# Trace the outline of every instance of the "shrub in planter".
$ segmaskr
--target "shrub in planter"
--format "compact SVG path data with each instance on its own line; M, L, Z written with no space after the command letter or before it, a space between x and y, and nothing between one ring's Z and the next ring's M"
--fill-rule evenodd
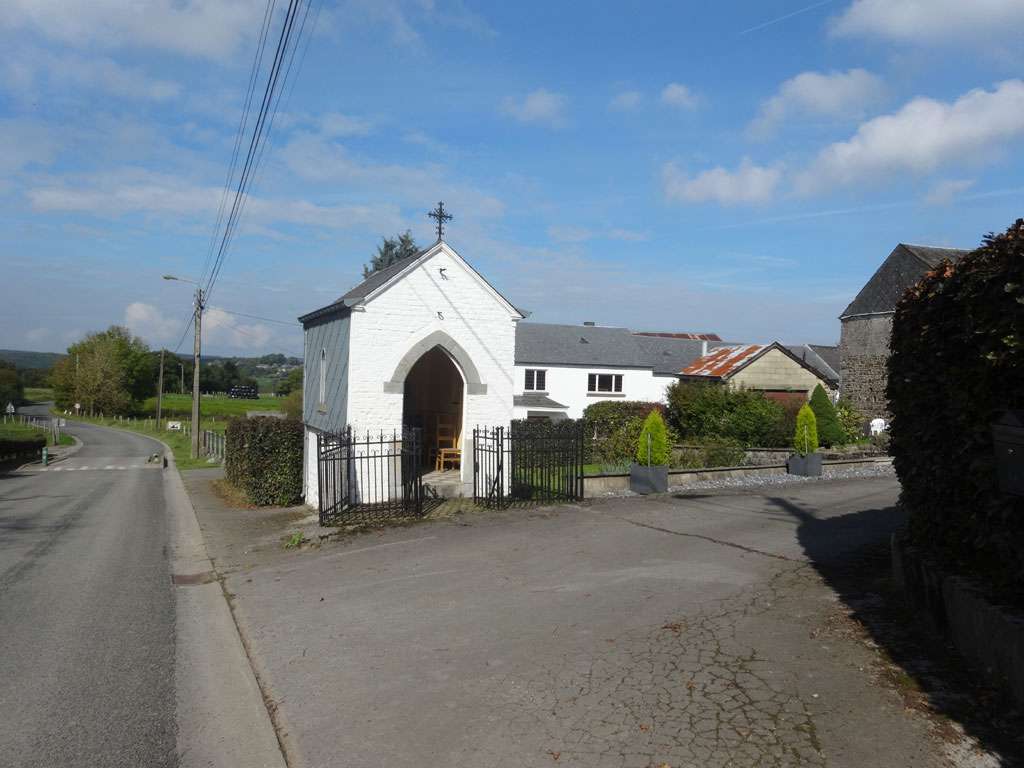
M822 385L818 384L815 388L810 399L810 406L816 418L818 437L821 445L828 447L843 445L845 441L845 434L836 411Z
M630 489L638 493L665 493L668 487L668 466L669 454L664 423L659 411L653 409L645 420L636 444L635 455L638 463L631 466Z
M818 442L816 419L813 411L809 405L804 405L798 414L796 430L794 436L794 447L797 451L787 460L787 471L791 474L806 476L819 476L821 472L821 454L817 452Z

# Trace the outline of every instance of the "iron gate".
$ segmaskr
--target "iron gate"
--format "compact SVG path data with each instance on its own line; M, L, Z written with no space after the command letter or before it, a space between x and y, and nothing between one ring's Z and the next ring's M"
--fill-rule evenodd
M515 502L551 503L583 499L584 423L580 420L515 420L507 431L503 427L473 430L474 502L488 507L505 506Z
M340 517L360 516L375 517L423 515L423 486L419 469L421 433L419 428L404 428L391 434L379 433L376 437L367 432L363 439L357 439L350 427L340 432L317 434L318 466L319 517L321 526L337 521Z

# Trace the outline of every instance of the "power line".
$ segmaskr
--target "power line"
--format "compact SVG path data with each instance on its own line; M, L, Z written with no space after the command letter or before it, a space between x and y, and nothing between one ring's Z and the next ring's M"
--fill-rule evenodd
M208 320L253 339L286 353L294 357L303 357L302 353L297 353L291 350L286 349L270 343L237 327L224 322L212 316L208 316Z
M250 187L256 159L260 156L259 150L266 134L268 117L287 54L301 0L290 0L270 71L247 154L241 170L233 204L226 220L220 246L209 274L205 294L210 296L226 257L228 248L238 224L240 213Z
M207 306L206 309L217 310L228 314L272 322L299 327L301 327L301 324L289 321L285 321L242 313L228 310L218 307L211 307Z

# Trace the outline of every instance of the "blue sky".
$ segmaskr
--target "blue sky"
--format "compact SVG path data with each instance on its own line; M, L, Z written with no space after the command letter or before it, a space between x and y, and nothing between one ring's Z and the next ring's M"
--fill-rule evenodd
M1023 214L1024 60L1012 32L1024 23L1022 0L760 0L756 2L432 2L428 0L325 0L248 202L246 218L213 290L204 324L204 354L302 353L302 334L295 317L329 303L355 285L380 239L410 229L420 246L434 242L433 222L426 215L441 199L454 215L444 239L510 300L542 322L622 325L638 331L711 332L739 342L837 343L840 313L898 242L974 248L987 231L1001 231ZM88 331L124 323L154 347L176 348L185 331L192 286L160 279L167 272L198 281L210 246L266 2L261 0L5 0L0 22L0 204L0 347L60 352ZM282 1L271 34L280 30Z

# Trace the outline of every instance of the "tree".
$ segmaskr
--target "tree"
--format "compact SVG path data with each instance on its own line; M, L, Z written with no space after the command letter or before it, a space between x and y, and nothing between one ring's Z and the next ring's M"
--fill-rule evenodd
M276 389L277 395L287 395L296 390L301 390L303 385L303 368L299 367L291 370L282 381L279 382Z
M845 433L836 411L822 385L818 384L814 390L810 399L810 406L814 413L816 418L819 442L826 447L841 445L845 442Z
M102 332L90 332L80 341L68 348L68 355L54 363L53 383L57 405L66 409L78 401L88 413L101 412L108 415L126 415L132 412L139 402L155 393L159 357L140 338L132 336L127 328L115 325Z
M411 231L407 229L405 233L389 239L383 239L383 244L377 247L378 255L371 258L371 265L364 265L363 275L364 279L368 278L373 274L388 267L417 253L419 249L411 235Z
M0 368L0 413L10 403L17 407L24 403L24 389L22 381L19 375L15 370L6 368Z

